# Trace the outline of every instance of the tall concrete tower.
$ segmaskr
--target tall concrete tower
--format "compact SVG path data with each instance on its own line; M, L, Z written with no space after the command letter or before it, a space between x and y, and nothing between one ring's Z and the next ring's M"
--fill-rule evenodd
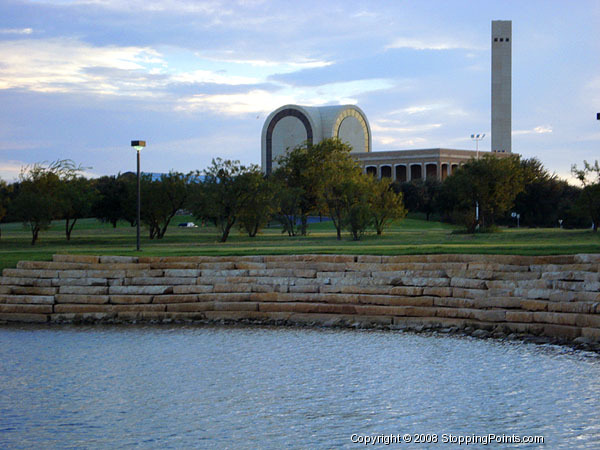
M492 74L491 99L491 150L494 152L512 153L511 136L511 111L512 53L511 49L512 41L512 21L497 20L492 22L492 40L491 44L492 52L492 63L491 70Z

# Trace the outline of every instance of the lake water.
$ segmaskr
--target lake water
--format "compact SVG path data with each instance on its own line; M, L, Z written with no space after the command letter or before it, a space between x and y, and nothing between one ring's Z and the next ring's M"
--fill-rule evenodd
M559 347L444 336L420 335L397 332L292 328L192 326L148 326L28 327L0 327L0 448L362 448L366 445L352 442L379 435L429 434L428 440L477 435L544 436L545 448L600 448L600 356ZM457 448L457 444L403 444L399 448ZM506 448L512 445L477 445L467 448ZM517 448L539 448L539 445L521 445Z

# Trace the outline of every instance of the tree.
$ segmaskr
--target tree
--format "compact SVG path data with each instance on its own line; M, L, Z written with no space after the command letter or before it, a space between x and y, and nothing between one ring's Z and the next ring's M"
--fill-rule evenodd
M170 172L167 174L162 174L159 179L153 180L151 175L143 175L141 181L141 221L148 227L150 239L156 238L162 240L167 230L170 222L177 212L184 207L190 193L189 182L190 175L186 175L176 172Z
M278 208L275 203L276 183L265 178L260 172L252 171L243 177L249 196L248 202L244 205L239 215L238 221L240 229L246 232L249 237L255 237L262 227L266 225Z
M9 201L9 187L5 181L0 179L0 222L3 220L7 213L7 209ZM1 228L0 230L0 238L1 236Z
M431 179L424 180L414 180L409 182L399 183L397 182L392 185L395 192L403 194L403 200L408 211L415 212L423 212L426 216L426 220L429 221L432 214L439 210L439 199L442 187L441 182L436 179Z
M583 187L579 201L581 205L587 212L592 221L593 232L597 232L600 219L600 166L597 159L593 165L584 160L584 164L582 169L578 169L576 165L573 165L571 169L572 174L582 183Z
M386 226L393 220L403 219L407 213L404 207L402 193L396 193L388 181L383 179L379 180L372 179L371 184L369 202L370 210L373 217L373 224L376 231L377 235L381 235Z
M58 211L60 218L65 219L65 231L66 239L70 240L71 234L78 219L88 217L90 217L96 194L89 180L80 176L71 176L61 182L58 189Z
M59 195L61 183L65 179L72 178L82 168L75 166L71 160L58 160L47 165L37 163L22 169L20 175L19 191L12 206L15 214L31 230L32 238L31 244L35 245L40 231L48 229L53 219L58 217L60 213L60 199Z
M359 198L358 194L361 184L362 172L356 161L350 155L351 147L335 138L326 139L315 145L310 149L314 154L314 161L319 161L311 168L315 173L310 176L314 179L319 179L321 187L318 192L320 202L327 211L335 226L338 240L341 240L341 230L344 225L345 218Z
M93 185L98 194L92 209L94 217L104 222L110 223L115 229L119 220L127 220L133 227L136 222L137 188L137 179L135 174L131 173L127 173L117 176L104 176L94 180Z
M315 146L307 143L292 149L277 159L279 165L273 174L273 178L277 180L291 190L286 197L287 201L296 200L297 205L285 204L292 209L296 209L300 220L300 234L304 236L307 232L309 214L317 209L319 196L323 181L319 149L319 144ZM288 223L289 216L284 214L283 221L284 228L292 231L292 235L295 235L295 224Z
M479 159L472 159L446 179L443 186L443 201L445 209L451 212L455 217L462 217L469 232L474 232L478 225L484 228L493 226L498 218L512 207L516 197L524 188L524 177L518 154L499 158L495 155L486 155ZM479 207L479 221L476 221L474 211L477 203Z
M234 225L243 209L250 200L252 193L248 192L249 178L254 177L253 173L260 173L258 166L252 165L248 167L240 165L239 161L224 160L217 158L212 161L211 166L204 171L205 177L201 190L201 195L196 197L196 200L192 206L192 211L198 219L206 219L212 221L221 232L220 242L226 242L231 229Z

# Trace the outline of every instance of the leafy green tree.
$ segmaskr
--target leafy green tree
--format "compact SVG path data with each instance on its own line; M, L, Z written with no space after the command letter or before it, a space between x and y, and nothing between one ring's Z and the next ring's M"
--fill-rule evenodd
M0 179L0 223L4 219L7 214L8 207L9 201L9 192L10 188L5 181ZM0 238L1 236L1 227L0 229Z
M372 198L374 178L370 175L366 175L358 173L353 177L342 182L340 193L342 194L342 214L341 219L342 227L350 232L352 239L356 241L360 240L366 231L373 223L374 217L370 202Z
M402 193L396 193L388 181L384 179L379 180L371 179L369 202L370 210L373 217L373 224L376 231L377 235L381 235L384 229L394 220L398 220L404 218L407 212L404 206Z
M118 176L103 176L93 181L93 185L98 194L92 209L94 217L104 222L110 223L115 229L119 220L127 220L133 227L136 221L137 189L137 178L135 174L126 173Z
M253 165L248 167L240 165L239 161L224 160L217 158L212 161L211 166L204 171L205 179L202 184L201 195L196 197L196 201L192 206L192 212L197 218L211 220L221 232L220 242L226 242L231 229L250 200L252 193L248 191L249 180L253 177L253 173L260 173L259 166Z
M318 192L321 205L327 211L335 226L338 240L341 240L341 232L348 214L354 204L358 202L360 187L364 187L362 171L355 160L350 155L351 147L338 139L332 138L321 141L310 148L314 153L314 160L320 162L312 168L316 174L312 176L321 180L321 187Z
M439 211L439 199L442 188L441 182L436 179L430 179L424 180L414 180L409 182L399 183L394 183L393 188L395 192L402 193L405 206L411 212L423 212L426 216L428 222L433 214Z
M600 219L600 165L597 159L594 164L589 163L585 161L582 169L578 169L574 164L571 169L572 174L582 183L583 187L579 201L582 209L585 209L593 224L593 231L597 232Z
M496 220L513 206L516 197L524 188L524 175L520 163L518 154L505 157L499 157L495 155L486 155L479 159L472 159L445 180L443 197L445 208L451 212L455 217L462 216L469 232L474 232L479 224L483 228L494 226ZM476 221L474 211L477 203L479 207L479 222Z
M278 167L273 174L273 178L291 190L288 193L286 200L290 201L293 199L297 200L297 204L291 209L297 209L300 220L300 234L304 236L307 232L309 214L316 211L318 204L319 195L322 185L323 180L321 176L322 172L320 165L318 146L306 143L304 145L291 149L282 156L277 159ZM294 225L287 223L288 216L283 218L284 220L283 225L294 234L295 223ZM292 206L292 205L286 202L287 206Z
M30 228L32 235L31 245L35 245L40 231L48 229L52 221L60 215L60 187L64 179L72 178L81 168L75 166L71 160L58 160L47 165L37 163L22 169L20 176L19 191L12 206L14 210L14 214L22 220L25 226Z
M300 218L300 208L301 198L303 194L303 189L296 187L290 187L281 182L275 181L275 186L277 186L275 197L275 204L277 211L274 218L282 224L282 233L287 232L289 236L297 236L297 225Z
M177 172L170 172L167 174L162 174L159 179L153 180L151 175L143 175L141 181L141 221L148 227L150 239L156 238L161 240L164 236L172 219L178 211L183 208L187 201L190 191L188 184L189 175L185 175Z
M71 176L61 181L58 190L58 211L59 217L65 220L65 231L66 239L70 240L72 231L79 218L91 217L92 207L95 200L96 193L89 180L81 176Z
M266 225L278 208L275 202L276 189L277 189L275 182L264 177L261 172L253 171L243 177L246 184L246 188L249 194L249 199L240 212L238 220L240 229L246 232L249 237L255 237L262 227Z

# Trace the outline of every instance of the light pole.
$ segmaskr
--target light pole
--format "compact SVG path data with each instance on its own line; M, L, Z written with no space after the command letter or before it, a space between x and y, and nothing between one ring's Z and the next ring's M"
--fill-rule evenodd
M135 141L131 141L131 146L136 149L137 153L137 214L136 218L137 228L137 232L136 247L137 251L140 251L140 228L141 206L141 187L140 179L141 175L140 170L140 150L146 146L146 142L141 140L137 140Z
M479 158L479 154L478 143L485 137L485 133L480 133L482 134L471 134L471 139L475 141L476 143L476 155L477 155L476 159L478 160ZM479 208L478 201L476 201L476 223L477 221L476 229L480 228L479 227Z
M483 139L485 136L484 132L483 134L471 134L471 139L475 141L476 143L477 159L479 159L479 152L478 145L479 141L483 140Z

